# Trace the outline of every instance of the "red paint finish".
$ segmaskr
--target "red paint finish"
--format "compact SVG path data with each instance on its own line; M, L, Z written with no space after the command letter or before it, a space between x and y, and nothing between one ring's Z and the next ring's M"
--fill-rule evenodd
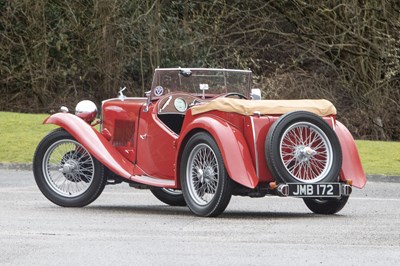
M105 101L103 102L102 111L102 130L101 132L105 138L111 142L114 147L126 158L130 161L134 163L136 159L136 142L137 134L136 134L141 110L144 106L146 102L146 98L128 98L123 101L116 99Z
M55 124L63 128L67 131L79 142L97 159L109 169L118 175L126 179L153 186L159 186L167 188L175 188L175 182L163 180L158 178L146 177L147 174L142 169L125 158L116 147L115 147L101 134L80 118L74 115L66 113L57 113L47 118L44 122L44 124Z
M205 114L201 116L192 116L191 113L186 114L185 121L183 125L184 130L182 131L181 136L177 144L180 151L182 153L185 143L182 143L183 137L191 132L198 130L202 130L208 132L214 139L217 143L222 155L229 176L235 181L249 188L255 188L258 184L258 179L247 144L242 132L227 122L223 120L217 115L220 112L212 112L215 114Z
M247 118L246 123L247 129L246 134L246 138L248 142L249 147L252 151L253 160L255 165L258 165L257 171L259 178L260 182L270 182L275 180L268 168L265 157L265 142L267 134L272 124L276 121L277 117L269 116L262 116L260 117L256 116L252 116ZM254 148L254 141L253 134L255 138L255 143L256 151Z
M336 121L335 131L339 139L341 146L343 159L342 163L341 180L352 180L352 186L359 188L363 188L366 183L366 177L362 167L361 161L358 152L355 142L351 134L348 130L343 124L338 121Z
M152 103L147 112L142 112L140 118L138 126L137 151L137 164L147 175L156 177L162 179L175 180L175 156L176 152L175 142L178 136L164 125L158 118L156 112L156 105Z

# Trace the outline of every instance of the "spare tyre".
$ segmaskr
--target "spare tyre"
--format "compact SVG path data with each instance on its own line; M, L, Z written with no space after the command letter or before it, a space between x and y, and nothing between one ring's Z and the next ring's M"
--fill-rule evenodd
M267 135L265 143L265 152L267 165L275 179L278 183L310 183L333 182L339 181L338 180L342 162L342 154L339 140L331 126L320 117L312 113L304 111L294 111L286 114L280 117L271 127Z

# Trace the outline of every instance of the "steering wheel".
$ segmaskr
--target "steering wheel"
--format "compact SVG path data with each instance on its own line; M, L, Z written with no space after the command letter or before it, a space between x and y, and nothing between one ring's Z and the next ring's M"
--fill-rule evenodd
M236 96L240 99L249 99L246 96L240 93L234 92L229 92L231 93L227 93L221 96L221 97L226 98L228 98L232 96Z

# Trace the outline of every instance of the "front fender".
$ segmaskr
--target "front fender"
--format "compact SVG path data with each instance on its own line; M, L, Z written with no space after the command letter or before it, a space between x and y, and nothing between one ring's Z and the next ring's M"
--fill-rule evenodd
M215 116L210 116L204 115L195 119L185 126L183 131L181 133L181 140L176 144L180 154L182 154L185 145L188 139L187 136L191 136L191 132L201 130L208 132L215 140L221 152L227 172L231 179L244 186L251 188L255 188L258 184L258 180L248 147L244 137L240 131L231 126L226 122ZM180 156L179 154L177 160L179 160Z
M42 124L54 124L63 128L67 131L88 150L91 155L93 156L109 169L118 175L129 180L133 171L134 165L122 156L100 133L80 118L74 115L67 113L57 113L47 118Z
M342 151L343 161L342 160L341 179L344 180L352 180L352 185L358 188L363 188L366 183L366 177L364 172L362 166L358 151L354 140L351 134L347 128L343 124L336 120L335 131L339 139Z

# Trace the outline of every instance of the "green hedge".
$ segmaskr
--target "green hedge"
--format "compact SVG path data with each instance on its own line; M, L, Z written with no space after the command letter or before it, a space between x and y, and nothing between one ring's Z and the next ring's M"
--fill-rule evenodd
M24 0L0 0L0 30L1 34L0 51L0 110L43 113L62 104L73 106L82 98L99 101L116 95L119 87L128 86L128 95L142 95L148 90L154 67L206 67L249 68L253 69L255 86L261 88L265 98L325 98L331 100L339 109L339 117L358 138L394 140L400 140L400 117L399 113L400 91L400 5L398 1L352 0L319 1L285 0L268 1L260 0L247 1L241 0L192 1L188 0L92 0L88 1Z

